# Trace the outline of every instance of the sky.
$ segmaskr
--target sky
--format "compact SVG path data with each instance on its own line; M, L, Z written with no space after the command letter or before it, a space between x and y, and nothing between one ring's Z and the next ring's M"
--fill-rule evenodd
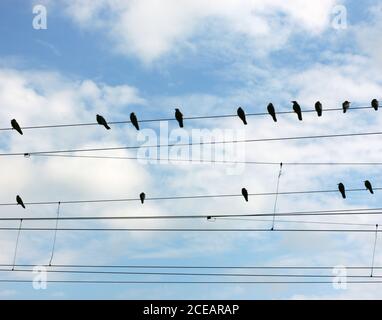
M175 121L141 122L139 133L129 124L114 124L109 131L100 126L89 126L26 130L22 136L11 130L0 131L0 153L147 145L180 142L194 142L198 135L207 140L216 133L217 140L246 139L380 131L382 115L372 109L326 112L325 108L341 108L342 101L349 100L352 107L369 106L372 99L382 99L382 44L378 40L382 30L382 1L224 0L215 1L177 0L2 0L0 4L0 29L2 41L0 48L0 128L9 128L11 119L15 118L23 126L95 122L96 113L111 121L128 120L132 111L140 119L173 119L175 108L180 108L185 117L235 114L239 105L248 113L262 113L271 101L278 111L292 111L291 100L298 100L303 110L313 109L317 100L322 101L324 112L319 119L315 112L303 113L303 122L293 114L280 114L276 123L269 116L247 117L247 127L236 117L188 120L182 130ZM89 232L58 231L52 264L131 265L294 266L371 266L375 233L272 232ZM25 202L134 198L144 191L148 198L194 195L239 194L244 186L250 193L275 192L279 165L268 165L166 162L162 163L136 160L15 156L0 157L1 179L0 203L14 203L18 193ZM0 283L0 299L375 299L382 298L379 284L348 284L346 291L336 289L330 284L76 284L48 283L46 290L37 290L29 283ZM232 160L283 162L378 162L382 153L379 135L341 138L245 143L216 147L216 155ZM241 197L192 199L136 202L61 204L60 216L120 216L222 214L243 214L273 212L275 196L250 197L248 203ZM301 166L283 165L279 191L334 190L341 181L349 189L362 187L366 178L377 188L382 185L379 166ZM382 207L380 190L373 195L366 191L350 193L344 200L338 193L278 195L277 212ZM270 221L218 220L160 220L60 221L59 227L138 228L270 228ZM43 265L49 263L55 232L21 230L16 259L17 264ZM175 280L239 280L235 278L209 278L186 276L59 274L48 273L48 280L91 279L158 281ZM198 150L175 147L156 151L143 148L87 153L87 155L127 157L198 157ZM0 206L0 217L56 217L57 205L31 206L24 210L19 206ZM1 230L0 264L13 264L17 232ZM333 217L305 217L305 220L370 224L369 229L379 222L377 214ZM0 271L0 279L32 280L32 273ZM276 222L276 228L326 228L319 224ZM36 7L46 11L46 28L36 28ZM23 227L55 227L54 221L23 221ZM374 265L382 266L382 249L377 238ZM0 221L2 227L19 227L17 221ZM253 277L242 277L243 281L254 281Z

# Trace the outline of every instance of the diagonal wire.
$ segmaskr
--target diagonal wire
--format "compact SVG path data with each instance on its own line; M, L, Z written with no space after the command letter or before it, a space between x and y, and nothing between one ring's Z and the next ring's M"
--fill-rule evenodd
M61 202L58 202L57 211L57 216L55 228L54 235L53 243L52 248L51 255L49 263L49 265L50 267L53 259L55 248L57 232L59 219L60 212L60 208Z
M15 266L17 255L19 241L22 225L23 219L20 219L20 223L19 225L17 237L16 242L14 254L13 261L12 272L15 268Z
M371 272L370 276L373 277L373 273L374 263L376 247L377 243L378 229L378 224L376 224L375 236L374 243L372 259L371 268Z
M277 206L278 195L279 189L280 178L282 174L282 167L283 163L280 163L280 167L278 176L277 181L276 191L274 204L273 213L272 225L271 230L274 230L275 222L275 217Z

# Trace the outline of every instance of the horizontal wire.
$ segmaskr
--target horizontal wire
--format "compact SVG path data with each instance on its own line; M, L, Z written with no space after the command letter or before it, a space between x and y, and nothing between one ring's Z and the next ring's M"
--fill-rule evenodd
M51 157L74 158L97 159L129 160L136 160L155 161L182 162L202 164L208 163L231 164L242 164L265 165L275 165L279 166L281 162L285 165L320 166L318 165L328 166L326 165L353 166L378 166L382 165L382 162L285 162L281 161L277 162L257 161L252 161L248 160L243 161L227 160L216 160L194 159L187 159L165 158L155 158L135 157L113 156L103 156L81 155L71 155L49 154L32 154L29 156L40 157Z
M90 122L88 123L60 124L51 125L47 125L25 126L21 127L22 130L39 129L55 128L66 127L94 126L100 125L96 122ZM238 117L237 114L228 114L224 115L188 116L190 117L184 116L183 119L186 120L197 120L206 119L229 118L233 118ZM176 121L175 117L173 118L144 119L137 121L140 123L144 123L166 121ZM255 116L265 116L270 114L266 112L262 112L260 113L246 113L246 116L250 117ZM124 120L120 121L108 121L108 124L128 124L132 122L129 120ZM370 106L351 107L349 110L353 110L372 109L372 107ZM324 112L339 111L344 110L341 108L329 108L322 111ZM279 115L296 113L293 111L282 111L276 113ZM13 128L9 127L1 128L0 127L0 131L4 131L13 130ZM304 110L301 112L305 113L316 112L315 110Z
M359 136L369 136L382 135L382 132L362 132L360 133L354 133L334 134L299 136L289 137L267 138L250 139L238 140L230 140L202 142L175 143L163 144L151 145L129 146L112 147L94 148L73 149L59 150L44 151L22 152L4 153L0 153L0 156L4 157L7 156L29 156L39 154L48 154L67 153L90 152L106 151L125 150L144 148L150 148L177 147L199 145L216 145L229 144L244 143L267 142L276 141L299 140L313 139L330 138L348 137Z
M271 222L274 220L266 219L258 219L240 218L241 216L239 213L234 215L225 215L215 216L211 215L177 216L152 216L154 217L146 216L137 217L121 216L83 216L53 217L0 217L0 221L18 221L22 219L24 221L57 221L61 220L66 221L91 220L111 220L154 219L188 219L193 218L200 219L213 218L217 221L238 221L261 222ZM323 221L299 220L283 220L277 219L276 222L283 223L302 223L307 224L330 225L342 225L365 226L374 226L377 224L365 223L355 223L343 222ZM364 214L364 212L360 212L359 214ZM382 214L380 210L379 214Z
M358 233L369 233L382 232L382 230L368 229L295 229L297 228L283 229L279 228L274 230L263 228L194 228L63 228L35 227L24 227L20 230L25 231L52 231L57 230L57 231L98 232L98 231L103 232L276 232L328 232L349 233L353 232ZM17 231L20 229L18 227L0 227L0 231Z
M49 205L61 203L62 204L70 204L93 203L123 202L140 201L142 200L139 198L122 198L118 199L105 199L83 200L69 200L51 201L29 202L24 202L25 205ZM240 194L219 194L215 195L201 195L179 196L157 197L146 197L144 201L174 200L194 199L213 198L220 198L239 197L243 196ZM318 190L296 191L284 191L278 192L278 195L290 195L307 194L330 193L338 193L338 190L330 189L332 190ZM276 194L275 192L265 192L261 193L249 193L248 196L272 196ZM368 190L365 188L356 188L352 189L347 189L346 192L364 192ZM17 203L0 203L0 206L11 206L18 205ZM382 187L374 187L373 190L382 190Z
M236 266L238 265L224 266L220 265L216 266L206 265L202 266L178 265L100 265L78 264L10 264L0 264L0 267L34 267L38 266L40 267L44 267L48 269L55 268L92 268L115 269L261 269L267 270L265 269L283 270L281 269L290 270L324 270L336 268L339 268L339 266ZM371 266L346 266L345 269L358 270L369 270ZM374 266L374 269L382 269L382 266Z
M244 284L307 284L333 284L333 281L130 281L96 280L47 280L43 282L50 283L83 284ZM361 281L356 281L350 280L345 282L348 284L381 284L382 281L375 280ZM33 280L7 279L0 279L0 283L32 283Z
M218 276L225 277L274 277L281 278L279 277L288 278L331 278L336 277L336 275L320 274L262 274L240 273L198 273L176 272L143 272L121 271L105 271L83 270L45 270L45 272L50 273L78 274L96 274L119 275L144 275L177 276L209 276L214 277ZM24 273L37 272L33 269L0 269L0 272L26 272ZM370 278L370 274L362 275L348 275L347 273L346 278ZM382 276L378 275L373 275L373 278L382 278Z

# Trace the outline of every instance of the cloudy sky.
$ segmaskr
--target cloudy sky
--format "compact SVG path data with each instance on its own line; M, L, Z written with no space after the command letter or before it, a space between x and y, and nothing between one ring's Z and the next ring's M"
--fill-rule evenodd
M225 0L214 1L190 0L59 0L55 1L5 0L0 3L2 44L0 48L0 128L8 128L13 117L23 126L95 122L95 114L101 114L109 121L127 120L133 111L140 119L174 118L174 107L179 107L185 117L235 114L239 105L248 113L264 113L269 102L273 102L277 111L291 111L291 100L298 100L304 110L313 109L317 99L323 103L324 113L319 119L315 113L305 113L301 123L294 114L279 115L277 124L269 117L248 117L247 127L236 117L185 121L184 130L179 129L175 121L142 123L140 134L129 124L111 125L111 130L96 126L25 130L23 137L14 131L0 131L0 153L124 146L137 146L150 137L149 145L160 143L159 136L163 135L174 141L193 142L191 134L202 128L207 134L220 129L221 139L245 139L381 131L382 115L372 109L326 112L324 108L340 108L343 100L350 100L353 107L368 106L373 98L382 99L382 48L379 39L382 29L382 5L381 1ZM254 232L188 232L178 233L144 232L72 232L58 231L53 264L264 266L290 265L317 266L370 266L373 252L374 233ZM191 195L240 194L241 188L246 187L250 193L276 191L278 165L229 164L151 163L136 160L19 156L0 157L1 185L0 203L13 203L18 193L27 202L135 198L144 190L148 198ZM382 298L378 284L348 284L347 290L335 290L331 284L266 285L262 284L128 284L110 285L48 284L47 290L34 290L30 283L3 283L0 287L0 298L62 298L165 299L186 298L215 299ZM281 162L380 162L382 151L379 135L325 139L249 143L226 147L225 155L234 160ZM148 201L143 206L138 202L62 204L60 216L122 216L212 214L243 214L273 212L274 196L253 197L246 203L241 197ZM369 179L375 187L382 187L379 166L285 166L280 180L280 191L333 190L341 181L349 188L363 188L363 181ZM377 190L373 196L365 191L350 193L345 201L336 193L278 196L278 212L382 207L382 198ZM201 220L60 221L60 227L137 228L190 228L270 228L270 221L216 220ZM54 232L21 231L19 240L16 263L37 265L49 263ZM234 278L86 275L55 274L48 274L48 280L91 279L161 281L172 280L239 280ZM56 205L39 206L2 206L0 217L56 217ZM0 234L0 264L13 264L17 232L3 230ZM379 222L378 216L306 217L305 220L370 224L369 229ZM47 29L34 29L34 5L43 5L47 12ZM87 155L130 157L147 154L141 150L131 149L107 152L87 153ZM289 223L276 221L276 228L326 228L322 225ZM30 273L1 271L0 279L33 279ZM55 221L24 221L23 227L55 227ZM382 250L376 242L375 266L382 266ZM184 149L164 150L161 155L169 156L188 153ZM0 223L2 227L18 227L18 220ZM255 279L245 276L243 281Z

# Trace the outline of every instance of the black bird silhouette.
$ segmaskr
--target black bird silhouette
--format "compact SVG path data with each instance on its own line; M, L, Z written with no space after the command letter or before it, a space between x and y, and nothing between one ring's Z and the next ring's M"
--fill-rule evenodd
M240 106L237 110L237 114L239 118L243 121L244 125L247 125L246 117L245 112Z
M96 116L97 123L104 126L107 130L110 130L111 129L107 123L107 122L104 117L98 114Z
M23 135L23 133L18 123L15 119L12 119L11 121L11 125L13 129L14 129L19 133L22 135Z
M374 194L374 192L371 184L369 180L365 180L367 181L364 181L365 186L367 190L369 190L371 194Z
M318 115L318 117L321 117L322 115L322 109L323 111L322 106L322 105L320 101L317 101L315 104L315 109Z
M175 110L175 117L178 122L180 127L183 128L183 115L177 107Z
M144 192L140 193L140 198L142 205L144 203L145 199L146 196Z
M371 106L377 111L379 107L379 101L377 99L373 99L371 103Z
M346 100L347 101L344 101L342 105L343 111L343 113L347 113L346 112L350 107L350 103L352 102L350 102Z
M246 188L242 188L242 194L246 202L248 202L248 190L247 192Z
M275 109L272 103L269 103L267 107L268 114L269 113L272 117L274 122L277 122L276 114Z
M294 111L297 115L299 120L302 121L302 113L300 105L296 102L298 101L292 101L293 105L293 109Z
M23 202L23 201L19 195L17 195L16 198L17 204L21 206L25 209L26 208Z
M137 130L139 130L139 126L137 118L134 112L133 111L130 115L130 118L131 122Z
M342 196L342 198L346 199L345 187L343 183L339 183L338 185L338 189L340 192Z

